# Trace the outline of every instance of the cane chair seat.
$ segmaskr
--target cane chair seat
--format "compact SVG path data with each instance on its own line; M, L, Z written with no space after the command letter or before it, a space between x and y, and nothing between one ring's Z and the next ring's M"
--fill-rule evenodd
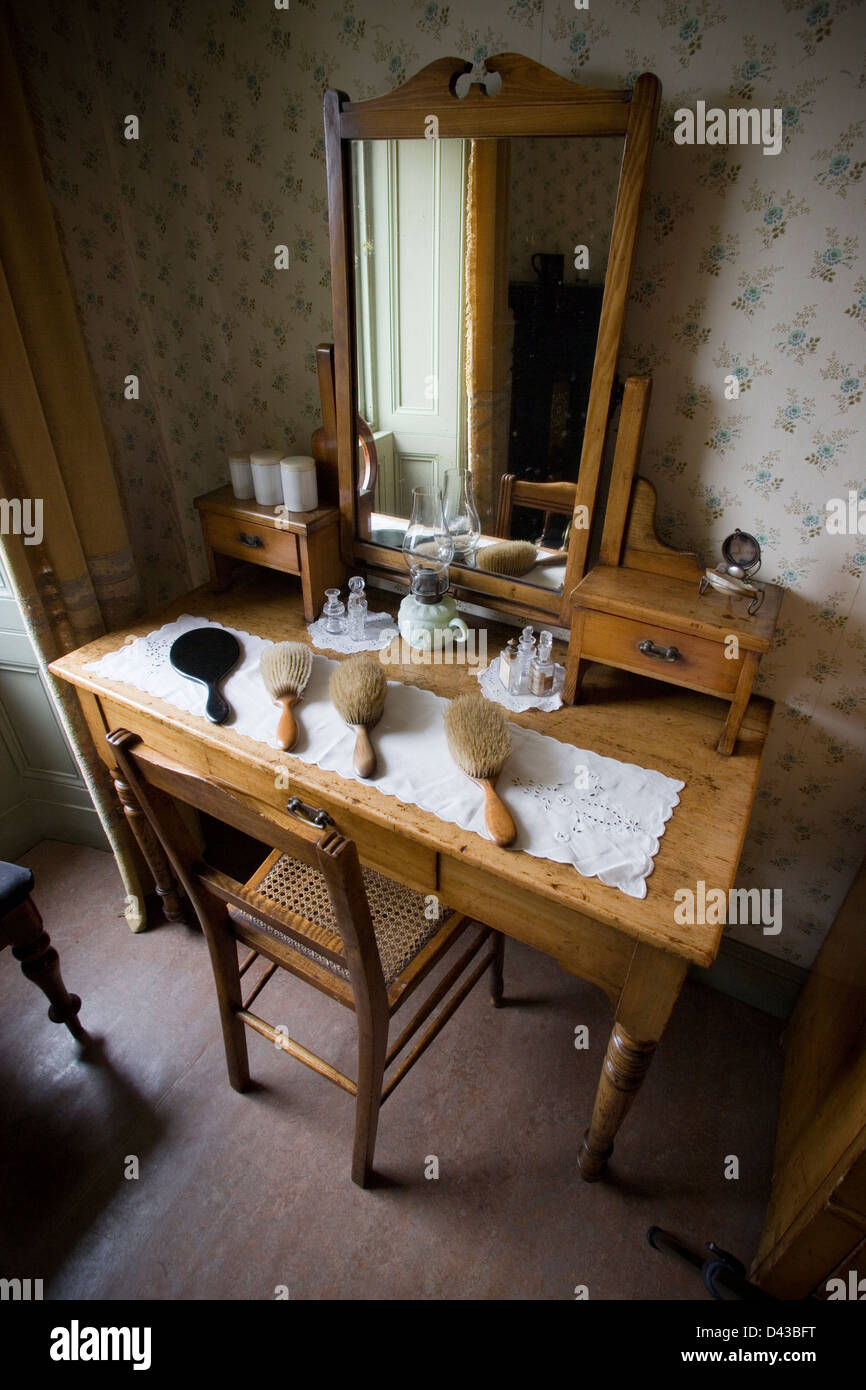
M438 900L415 891L368 867L363 867L362 872L385 984L390 985L453 914L451 909L438 904ZM326 882L321 873L286 854L274 854L246 885L279 907L307 920L339 938L339 932ZM280 932L273 924L251 916L237 908L230 908L230 914L254 922L322 966L348 980L349 973L346 967Z
M357 848L321 809L286 804L293 822L265 817L243 792L208 778L144 744L138 735L119 728L106 736L117 761L116 783L143 814L171 864L206 936L214 977L229 1079L235 1090L244 1091L251 1085L245 1031L252 1031L355 1098L355 1133L352 1154L351 1180L363 1187L370 1183L380 1107L420 1058L484 974L490 972L490 1002L498 1008L502 998L502 936L493 929L439 904L435 894L417 892L361 864ZM286 971L354 1013L357 1036L357 1076L347 1075L251 1008L278 969ZM192 807L271 851L247 882L242 883L208 859L205 838L197 839L178 806ZM412 1016L392 1040L388 1033L391 1018L414 996ZM419 1003L415 991L441 963L444 968ZM249 990L249 972L256 963L265 964ZM238 960L241 945L250 948L245 960Z

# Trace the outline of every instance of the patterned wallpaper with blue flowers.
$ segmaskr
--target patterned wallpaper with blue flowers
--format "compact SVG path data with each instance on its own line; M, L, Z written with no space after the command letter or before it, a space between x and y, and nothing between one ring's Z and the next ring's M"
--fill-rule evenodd
M642 470L657 483L665 538L715 561L721 539L738 525L757 534L765 551L762 575L788 588L776 647L761 667L760 688L779 702L739 882L784 889L784 929L777 937L735 927L741 940L805 966L811 962L860 860L864 841L864 713L866 709L866 534L830 535L824 525L826 502L854 491L866 501L864 394L866 375L866 138L866 16L861 0L595 0L584 10L562 0L291 0L286 10L267 0L129 3L124 0L14 0L24 66L44 139L50 185L120 466L144 583L154 604L204 579L204 565L191 498L225 480L225 452L239 441L305 449L319 416L313 349L330 334L330 293L321 97L329 85L360 99L388 90L436 57L519 51L584 84L620 87L650 69L663 81L663 106L624 344L623 369L652 372L656 383ZM674 111L697 102L781 108L784 150L768 157L757 147L676 145ZM126 374L140 375L140 400L123 399ZM127 114L140 117L140 139L122 138ZM277 243L290 247L290 269L273 268ZM741 383L737 401L723 397L728 373Z

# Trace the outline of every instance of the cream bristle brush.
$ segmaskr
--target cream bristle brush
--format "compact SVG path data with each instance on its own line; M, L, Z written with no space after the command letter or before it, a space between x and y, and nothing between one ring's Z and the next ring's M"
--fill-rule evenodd
M525 541L505 541L476 549L476 567L490 572L513 577L521 576L533 568L563 563L567 562L567 552L560 552L539 556L536 546Z
M495 791L495 781L511 751L512 744L510 730L499 706L479 696L463 695L452 700L444 716L444 726L450 753L460 770L483 789L485 798L485 820L492 839L503 848L511 845L516 837L516 828L509 811Z
M387 680L381 664L360 653L341 662L330 678L329 691L333 703L342 720L356 733L353 762L356 773L363 778L372 777L376 767L376 753L369 736L369 730L377 724L382 717L387 693Z
M263 682L275 705L282 706L276 732L278 746L288 752L296 742L298 730L292 707L302 695L309 681L312 670L312 652L306 644L295 642L274 643L262 656L260 663L260 672Z

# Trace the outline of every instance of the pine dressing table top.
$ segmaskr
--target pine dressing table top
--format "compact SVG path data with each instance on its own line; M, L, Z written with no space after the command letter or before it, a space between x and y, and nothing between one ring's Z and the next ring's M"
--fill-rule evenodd
M723 927L712 924L681 925L674 922L675 890L698 885L728 890L733 884L753 802L773 703L754 696L746 713L734 757L716 754L720 701L597 665L587 673L583 703L550 712L507 713L509 719L567 743L659 771L686 783L662 840L644 900L636 900L563 864L503 849L432 814L383 795L371 784L344 779L176 708L133 687L93 675L85 666L119 647L128 636L143 636L186 612L273 640L308 640L299 594L279 575L261 571L221 594L204 587L182 597L156 616L99 639L51 664L52 674L107 700L127 713L127 726L137 732L156 727L178 757L206 772L244 787L244 767L250 780L272 787L275 768L288 767L292 791L314 805L319 791L333 807L420 844L535 895L540 915L546 900L610 926L649 945L707 966L716 956ZM427 688L444 697L479 689L474 668L463 665L412 665L387 667L388 677ZM514 629L491 623L487 625L489 659L493 660ZM374 590L369 593L371 611L396 611L399 596ZM273 807L290 794L270 792ZM564 646L555 644L555 659L564 662ZM104 742L99 754L110 763L110 750ZM471 627L484 625L467 617Z

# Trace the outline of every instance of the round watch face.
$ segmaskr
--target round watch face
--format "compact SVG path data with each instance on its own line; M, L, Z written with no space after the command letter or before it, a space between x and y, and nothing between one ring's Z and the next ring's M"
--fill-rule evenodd
M722 553L728 566L738 568L744 575L759 565L761 556L760 546L754 537L737 529L731 536L727 537L722 546Z

